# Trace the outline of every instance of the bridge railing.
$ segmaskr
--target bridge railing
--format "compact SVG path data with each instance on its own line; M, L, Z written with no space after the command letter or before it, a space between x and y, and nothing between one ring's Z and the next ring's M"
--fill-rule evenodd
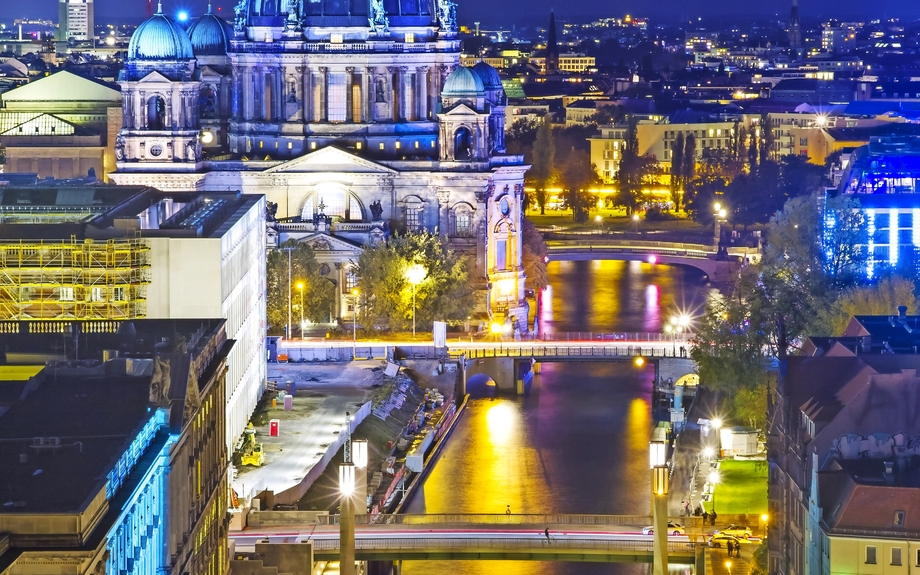
M476 525L480 526L513 525L545 526L550 525L583 525L644 527L652 524L652 517L642 515L606 515L584 514L503 514L392 514L360 515L356 516L356 524L366 524L370 521L378 525ZM676 517L669 520L690 527L701 526L701 518L693 517ZM338 525L339 515L326 515L317 517L319 525Z
M558 357L611 357L678 358L689 358L689 350L685 347L667 347L617 346L611 347L579 346L520 346L477 348L465 348L452 354L465 353L468 359L475 359L501 357L520 357L525 358Z
M627 342L632 341L643 342L658 341L663 342L682 341L685 336L659 332L548 332L540 334L536 337L523 340L524 341L545 341L549 342L562 341L594 341Z
M459 538L420 534L411 536L379 538L357 537L355 543L356 550L378 551L385 550L477 549L514 550L548 549L613 552L653 553L653 540L622 540L567 536L563 539L556 539L547 545L540 532L537 537L465 537ZM667 546L669 554L694 555L697 544L689 541L674 541L668 540ZM332 539L313 539L313 547L315 551L333 551L339 549L339 538Z

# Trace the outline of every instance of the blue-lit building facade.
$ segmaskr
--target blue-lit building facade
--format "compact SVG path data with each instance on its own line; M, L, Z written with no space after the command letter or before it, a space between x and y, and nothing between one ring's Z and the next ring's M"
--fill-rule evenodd
M11 486L10 498L17 503L0 508L0 529L9 547L0 553L0 574L51 572L74 574L223 575L229 568L227 537L227 460L224 439L226 359L233 342L226 339L223 320L140 320L132 322L75 322L69 327L81 349L81 358L99 356L104 349L109 359L54 360L22 385L25 397L8 405L0 405L0 434L5 437L34 436L29 441L0 443L0 481ZM46 344L72 335L51 323L44 333L24 323L6 322L0 328L0 343L11 353L23 349L50 349Z
M857 200L863 216L864 236L863 243L866 259L865 273L869 278L876 277L883 268L895 268L909 261L915 261L915 252L920 246L920 138L906 137L872 138L870 143L857 149L845 160L839 184L829 195L839 195ZM830 230L836 223L832 213L825 216L825 229Z

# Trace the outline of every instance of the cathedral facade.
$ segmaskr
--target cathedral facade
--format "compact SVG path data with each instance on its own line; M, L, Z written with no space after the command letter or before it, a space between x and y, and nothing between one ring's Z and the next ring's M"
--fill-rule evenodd
M427 231L437 233L450 248L476 254L477 273L488 287L487 307L494 320L510 320L521 332L527 329L521 235L524 165L522 156L504 155L505 96L498 73L484 62L470 68L459 66L460 43L456 35L456 6L452 0L240 0L230 25L209 11L185 30L159 10L134 33L121 79L124 123L116 142L117 169L109 177L118 184L142 184L165 190L233 190L266 195L275 212L268 235L282 241L291 238L312 243L330 281L341 287L337 317L347 317L352 267L363 246L383 241L394 231Z

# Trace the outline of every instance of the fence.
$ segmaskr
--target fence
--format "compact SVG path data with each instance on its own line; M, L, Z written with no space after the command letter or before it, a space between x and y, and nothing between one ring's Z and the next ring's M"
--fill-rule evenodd
M540 532L539 536L521 537L448 537L426 534L414 536L370 538L362 537L355 541L356 550L378 551L387 550L442 550L446 549L480 551L484 549L505 550L556 550L556 552L581 551L593 551L611 553L647 553L651 556L653 545L652 540L619 540L568 536L563 539L555 539L551 546L547 546ZM696 550L696 544L688 541L668 541L667 546L669 554L679 554L693 557ZM339 549L339 539L312 539L314 551L330 551Z
M603 515L581 514L405 514L386 514L378 513L372 517L368 515L356 515L356 524L367 524L371 522L378 525L461 525L487 526L516 525L522 526L579 525L615 526L640 528L652 525L652 517L641 515ZM701 526L701 517L673 517L669 521L692 527ZM319 523L323 525L338 525L338 515L319 516Z
M321 458L313 466L299 484L275 495L275 504L293 504L299 501L316 480L320 477L330 462L344 442L347 430L343 430L329 446ZM352 417L350 424L351 434L356 428L371 412L371 402L367 402L358 409Z
M613 357L620 358L635 357L666 358L687 358L688 353L686 348L628 346L624 347L574 346L535 346L514 346L491 348L467 348L463 351L468 359L474 359L504 357L538 358L545 357Z

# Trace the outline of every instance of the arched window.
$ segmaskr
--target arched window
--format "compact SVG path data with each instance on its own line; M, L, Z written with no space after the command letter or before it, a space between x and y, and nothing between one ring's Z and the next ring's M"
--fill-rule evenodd
M453 227L451 236L464 238L473 237L473 208L468 204L463 203L457 205L452 209L453 221Z
M150 97L147 101L147 128L153 130L163 130L166 126L166 104L164 98L158 95Z
M472 141L472 135L469 129L465 127L461 127L455 132L454 139L454 156L456 160L469 160L473 158Z
M218 107L217 92L213 85L205 85L201 87L199 94L199 100L200 114L202 118L213 118L218 116Z
M344 221L365 221L363 207L357 197L347 189L329 186L314 192L307 196L301 214L303 221L312 220L314 216L321 213L327 216L338 218Z
M415 232L423 230L423 220L422 215L424 204L420 198L416 196L410 196L404 200L405 218L405 226L407 231Z

